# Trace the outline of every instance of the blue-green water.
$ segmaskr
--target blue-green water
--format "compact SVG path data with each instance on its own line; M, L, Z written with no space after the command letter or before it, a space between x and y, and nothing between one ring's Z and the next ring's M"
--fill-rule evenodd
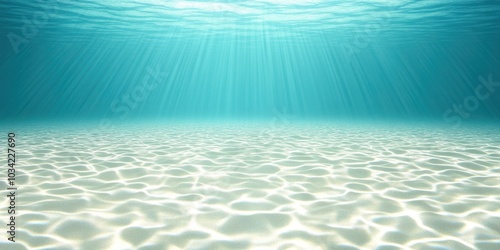
M0 117L4 120L43 119L85 119L125 121L129 119L226 118L265 118L286 114L299 118L337 119L341 118L432 119L455 126L465 121L496 120L500 117L500 75L500 5L499 1L445 0L416 1L412 0L396 1L278 1L63 1L0 1L1 67L2 84ZM484 86L491 76L490 86Z
M283 249L412 249L499 249L500 229L500 25L499 0L302 0L212 1L114 0L104 1L36 0L0 1L0 133L4 135L0 151L10 153L1 156L7 163L0 177L0 189L5 191L2 202L0 249ZM15 217L7 211L7 192L16 192Z

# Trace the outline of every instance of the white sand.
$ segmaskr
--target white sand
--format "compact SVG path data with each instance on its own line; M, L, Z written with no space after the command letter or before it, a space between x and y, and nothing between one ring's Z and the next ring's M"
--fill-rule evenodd
M89 135L82 127L53 128L41 127L18 131L19 209L16 247L2 239L0 249L308 249L444 249L500 249L500 133L485 129L466 129L459 131L429 127L403 127L306 124L279 127L205 124L196 126L178 124L153 126L137 125L102 132L92 128Z

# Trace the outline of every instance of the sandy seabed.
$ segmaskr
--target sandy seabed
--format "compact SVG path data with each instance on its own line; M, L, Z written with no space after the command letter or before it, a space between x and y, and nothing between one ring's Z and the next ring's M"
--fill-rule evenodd
M306 249L500 249L500 130L491 128L467 128L455 130L429 126L343 125L313 123L274 126L234 124L174 124L119 126L113 129L100 130L92 126L52 126L24 128L17 131L18 206L16 245L6 242L7 234L0 241L0 249ZM1 187L4 191L7 185L2 182Z

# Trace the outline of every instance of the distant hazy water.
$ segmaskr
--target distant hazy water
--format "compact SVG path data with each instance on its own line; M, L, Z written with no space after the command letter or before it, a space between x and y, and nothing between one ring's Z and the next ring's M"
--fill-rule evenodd
M0 70L6 90L0 93L4 108L0 111L1 118L52 118L114 119L125 121L131 118L225 118L274 117L276 112L287 112L299 118L355 118L432 119L455 125L458 114L453 106L472 105L471 111L459 116L465 121L498 119L500 103L497 90L477 103L465 103L481 83L479 76L499 82L500 4L494 0L418 1L414 0L394 1L290 1L272 0L250 1L43 1L22 1L0 1L0 29L1 39ZM157 84L144 85L144 81L151 81L152 71L161 73ZM449 122L442 119L448 109L454 110L448 116Z

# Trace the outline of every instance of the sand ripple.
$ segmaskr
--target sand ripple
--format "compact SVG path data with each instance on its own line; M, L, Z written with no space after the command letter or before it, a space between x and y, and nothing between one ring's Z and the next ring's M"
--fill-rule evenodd
M500 242L500 139L498 131L471 129L452 131L435 127L352 126L327 124L303 124L272 128L256 125L229 124L222 126L214 124L163 124L155 126L147 125L125 126L105 131L84 127L55 128L51 127L26 128L20 135L19 154L19 193L20 201L18 235L21 242L17 249L295 249L498 249Z

